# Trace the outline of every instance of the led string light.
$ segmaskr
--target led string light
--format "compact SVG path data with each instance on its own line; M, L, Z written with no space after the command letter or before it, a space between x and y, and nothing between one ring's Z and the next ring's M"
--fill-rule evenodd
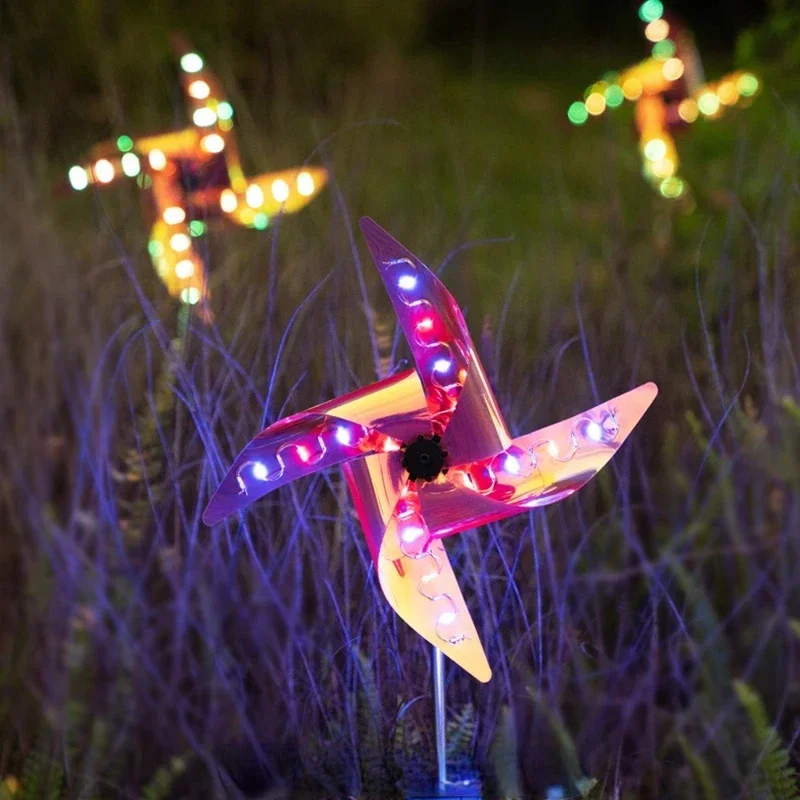
M443 545L443 537L560 501L579 490L610 460L656 397L656 386L648 383L591 410L529 434L511 438L483 371L458 305L437 277L373 221L363 218L361 226L412 353L416 367L271 425L243 448L203 512L203 521L210 526L245 508L252 501L288 481L339 463L342 468L387 602L414 630L482 682L489 681L492 671ZM432 378L434 372L442 385L453 375L461 387L469 379L469 402L460 410ZM452 365L434 363L445 351L425 346L437 342L448 345ZM351 427L348 416L356 416L364 431ZM435 430L437 421L443 431L426 437L421 431ZM403 440L382 433L386 429L397 433ZM559 441L569 452L559 453Z
M639 139L643 175L662 196L668 199L678 199L689 194L688 184L678 174L679 160L672 133L702 117L706 119L718 119L724 108L750 101L760 90L760 81L750 72L736 71L713 83L705 82L700 58L691 36L677 22L666 19L662 0L644 0L639 9L639 18L645 24L644 35L651 46L649 58L618 73L610 73L586 89L583 101L572 102L566 114L572 124L581 126L592 116L600 116L609 108L616 108L626 99L636 104L635 123Z
M90 153L89 164L71 166L66 176L73 191L84 191L91 185L106 186L124 177L136 179L140 188L150 191L155 211L148 247L155 270L171 295L186 305L195 305L209 297L206 265L194 241L205 234L207 222L219 218L256 230L265 230L274 215L295 213L305 208L327 183L329 173L323 168L300 167L249 177L242 170L234 128L234 113L218 80L208 69L202 57L181 40L175 42L191 126L184 129L153 136L134 137L124 134L114 140L96 145ZM187 172L193 176L197 188L187 189L184 181ZM206 320L211 318L205 303L201 313Z

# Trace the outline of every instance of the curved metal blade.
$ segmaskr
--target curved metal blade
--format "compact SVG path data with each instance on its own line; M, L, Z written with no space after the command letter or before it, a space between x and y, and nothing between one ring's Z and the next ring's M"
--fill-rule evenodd
M443 435L457 411L457 407L464 395L465 385L470 384L469 407L464 413L458 428L472 427L470 437L458 436L465 461L503 448L508 436L497 404L482 369L459 306L438 278L415 256L372 220L364 216L360 221L360 225L412 352L423 386L435 433Z

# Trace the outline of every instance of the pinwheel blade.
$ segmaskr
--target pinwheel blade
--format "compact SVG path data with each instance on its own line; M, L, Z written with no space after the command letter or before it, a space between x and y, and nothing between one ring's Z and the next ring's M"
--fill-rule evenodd
M504 448L510 440L498 405L481 366L459 306L438 278L415 256L372 220L366 217L361 219L360 225L412 352L424 389L435 433L444 436L450 423L457 425L455 435L446 440L446 447L451 453L451 463L461 463L483 457ZM462 413L457 409L462 401L466 407Z
M204 523L211 525L245 507L258 498L296 478L373 453L389 453L397 451L403 438L429 429L430 425L417 374L411 370L358 390L277 422L260 433L240 453L211 499L203 515Z
M389 603L399 616L420 635L481 682L487 682L491 677L491 670L480 639L442 542L432 537L421 513L416 491L409 484L402 492L383 537L377 561L380 585Z
M507 449L489 458L451 469L445 480L424 487L421 493L421 506L433 535L442 536L556 502L569 496L582 487L605 466L638 423L657 395L655 383L647 383L596 407L555 424L515 439Z

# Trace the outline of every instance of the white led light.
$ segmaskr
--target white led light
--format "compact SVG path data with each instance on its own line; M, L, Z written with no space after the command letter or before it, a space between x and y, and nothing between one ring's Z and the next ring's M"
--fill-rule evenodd
M252 184L247 188L245 197L247 204L252 208L257 208L263 205L264 201L264 195L262 189L256 184Z
M272 184L271 188L272 194L275 200L282 203L288 199L290 192L289 186L285 180L281 179L276 179Z
M213 109L209 107L203 107L196 110L193 114L193 120L195 124L200 127L207 127L212 125L217 121L217 116Z
M199 302L201 296L199 288L194 287L188 287L190 288L183 289L180 296L182 301L190 305L193 305Z
M196 80L189 85L188 90L189 95L193 98L202 100L208 97L210 92L209 84L202 80Z
M193 276L195 268L193 262L187 259L178 262L175 267L175 274L180 279L187 279Z
M304 171L297 175L297 187L299 194L306 197L312 195L315 190L315 183L311 173Z
M267 467L261 462L256 462L253 464L252 471L253 477L259 480L266 480L268 473Z
M406 274L401 276L397 281L398 287L404 290L410 290L414 289L417 283L417 279L415 276Z
M603 429L599 424L591 420L586 427L586 437L595 442L600 442L603 437Z
M160 149L154 149L149 154L148 159L151 167L155 170L161 170L166 166L167 160L165 155Z
M174 225L184 222L186 214L183 208L176 206L166 208L162 216L166 224Z
M140 165L139 158L133 152L127 152L121 156L121 166L125 175L129 177L134 177L138 175L140 171Z
M507 455L504 464L504 471L508 473L514 474L518 474L520 471L520 461L515 456L511 455Z
M94 166L94 172L98 180L102 183L108 183L112 181L115 173L114 168L110 161L103 159L99 159Z
M444 358L440 358L435 361L433 365L433 370L438 373L442 373L446 372L450 369L451 365L451 360Z
M218 134L213 133L206 136L201 140L201 146L206 152L213 153L219 153L223 151L225 147L224 139Z
M449 625L453 623L456 619L456 613L452 611L446 611L439 616L438 623L445 625Z
M415 541L421 537L424 533L424 531L421 527L415 526L406 526L403 530L401 537L404 542L410 543Z
M559 449L557 445L554 441L550 440L548 443L547 448L548 453L553 457L557 457L559 453Z
M79 166L73 166L69 171L68 175L70 183L73 189L78 190L82 190L86 188L88 184L88 177L85 169Z
M170 239L170 247L176 252L183 252L189 249L191 243L190 239L186 234L180 233L175 233Z
M196 53L190 52L183 55L180 60L181 67L185 72L192 73L199 72L203 67L203 59Z
M342 426L338 426L336 430L336 439L340 444L345 445L349 445L351 441L351 437L350 432L346 427Z
M223 211L230 213L236 210L238 203L235 193L231 189L226 189L221 193L220 200L220 205Z

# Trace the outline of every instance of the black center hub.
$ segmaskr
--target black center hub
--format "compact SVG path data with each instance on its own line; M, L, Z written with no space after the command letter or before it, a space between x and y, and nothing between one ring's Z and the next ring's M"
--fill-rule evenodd
M445 465L448 453L441 448L441 438L437 435L427 438L421 435L412 442L403 446L403 454L402 465L409 473L410 479L432 481L440 474L446 474L448 470Z

